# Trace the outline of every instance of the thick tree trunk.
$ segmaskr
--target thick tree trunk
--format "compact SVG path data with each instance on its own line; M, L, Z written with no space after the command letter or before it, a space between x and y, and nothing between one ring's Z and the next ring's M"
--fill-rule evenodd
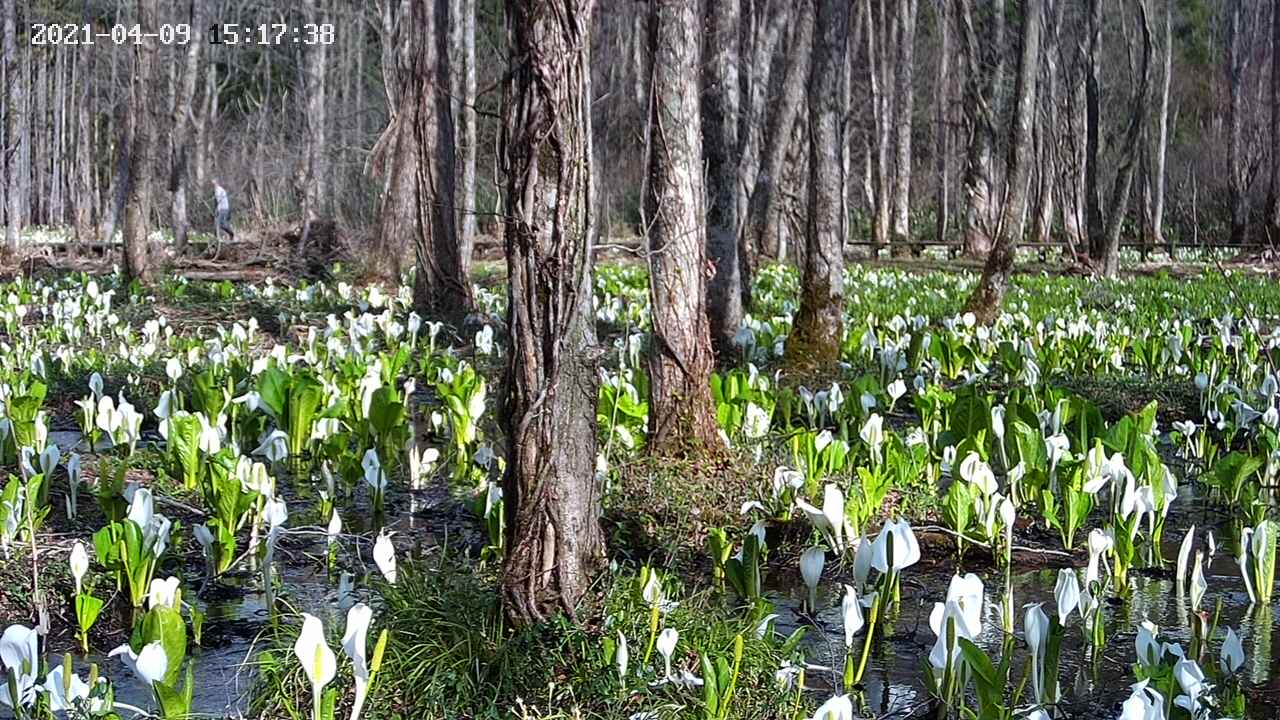
M996 184L993 157L996 133L995 107L1003 68L1003 47L990 48L991 42L985 40L989 33L1003 36L1003 3L980 0L983 9L976 19L972 0L962 0L956 4L957 39L965 74L963 105L968 135L965 148L962 182L962 202L961 221L965 253L972 256L983 256L989 252L995 236L998 204L995 195Z
M1040 64L1041 20L1042 4L1037 1L1025 4L1022 19L1022 39L1014 103L1015 114L1012 123L1006 180L1007 188L996 240L979 283L967 304L967 309L975 313L983 324L989 324L997 316L1011 277L1022 218L1027 205L1028 180L1033 158L1033 138L1037 101L1037 80Z
M18 249L21 209L19 183L19 169L21 140L23 133L21 121L23 104L22 89L17 60L16 0L0 0L3 4L3 58L6 88L3 100L5 107L4 150L0 161L4 171L4 185L5 247L12 252Z
M145 39L135 46L135 65L130 88L129 108L132 139L129 155L129 167L124 215L124 258L123 269L126 277L144 283L150 282L152 272L149 241L149 235L152 204L153 178L156 168L154 123L151 90L155 84L155 60L158 42L154 39ZM138 21L143 33L158 33L156 0L137 0Z
M739 0L721 0L706 5L706 57L702 75L702 114L703 144L707 168L707 255L713 269L707 290L707 309L709 314L712 345L720 364L731 364L736 352L732 341L743 317L741 266L739 260L737 201L738 178L739 52L738 45L741 17Z
M560 610L572 616L589 589L592 574L604 563L604 537L600 525L602 489L596 478L597 354L592 297L593 198L588 41L592 0L506 0L510 70L505 82L501 151L506 185L505 236L508 275L510 346L506 379L507 402L503 420L510 441L504 493L508 538L503 574L504 603L509 617L516 625L542 621Z
M896 86L895 78L899 69L894 62L893 51L898 33L898 14L886 0L875 0L873 11L872 0L867 0L867 12L870 19L867 46L870 97L872 108L874 133L873 146L875 158L872 199L873 237L876 249L889 246L892 218L891 187L893 177L890 153L893 141L893 117ZM877 39L876 27L881 30Z
M779 256L780 216L778 198L787 152L805 94L805 86L809 72L814 25L812 0L801 0L795 16L795 26L787 53L786 67L780 86L781 96L774 111L770 113L766 131L760 171L750 197L745 228L749 246L756 248L758 254L774 258Z
M175 91L171 122L170 171L168 189L171 194L171 216L175 246L178 253L184 252L187 246L190 225L186 205L186 178L188 153L191 140L191 118L193 114L193 105L199 73L200 56L204 34L196 33L186 47L181 76ZM190 22L193 28L204 28L204 3L199 0L192 0Z
M1138 16L1137 26L1141 35L1140 39L1141 57L1136 80L1138 87L1134 90L1128 126L1122 140L1118 166L1112 189L1104 236L1102 273L1107 277L1116 277L1119 267L1120 232L1127 213L1143 125L1146 119L1150 96L1150 73L1152 49L1152 37L1146 0L1135 0Z
M454 173L455 169L454 131L450 109L447 40L444 30L447 14L446 0L409 0L409 18L391 17L392 64L383 69L389 76L388 94L395 99L392 119L379 142L375 162L387 178L380 221L381 236L374 253L391 267L382 266L385 273L397 275L406 249L412 249L416 257L415 305L420 313L459 324L473 306L470 284L465 275L456 230Z
M1244 0L1228 0L1225 74L1227 79L1228 97L1226 118L1228 135L1227 152L1228 201L1230 217L1231 242L1236 245L1244 240L1248 212L1243 130L1244 122L1244 76L1249 56L1242 49L1242 20Z
M912 141L914 106L914 53L918 0L900 0L897 6L898 40L896 50L896 83L895 96L896 106L893 116L893 134L894 168L891 199L892 229L891 245L895 252L906 251L910 236L910 195L912 172Z
M843 242L846 236L846 218L840 214L843 194L840 149L842 134L839 94L849 27L849 6L842 0L817 0L816 31L812 66L808 82L809 112L809 171L808 220L806 230L806 254L803 272L800 307L786 343L785 360L790 367L821 369L834 368L838 362L842 340L843 284Z
M698 77L700 57L699 0L653 0L650 4L649 35L652 85L650 102L648 176L645 206L648 235L653 333L649 357L651 426L648 450L659 456L713 450L722 446L709 384L714 362L706 302L706 278L709 273L706 249L705 204Z

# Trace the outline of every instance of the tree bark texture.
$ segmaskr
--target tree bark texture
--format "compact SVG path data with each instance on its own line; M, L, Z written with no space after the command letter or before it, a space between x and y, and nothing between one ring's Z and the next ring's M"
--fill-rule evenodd
M171 194L171 216L175 245L179 253L185 250L188 242L189 224L186 200L186 179L188 151L191 140L191 120L198 75L201 49L204 43L204 34L195 35L185 49L181 77L175 93L171 122L170 170L168 190ZM190 22L193 28L204 28L204 3L199 0L192 0Z
M708 284L707 300L712 344L717 357L722 364L731 364L735 353L733 338L743 318L742 274L739 259L737 197L738 180L739 46L740 0L722 0L706 5L705 61L702 70L702 124L707 176L707 253L713 272Z
M5 218L5 245L11 252L18 249L21 208L19 182L20 150L23 131L21 122L23 103L22 91L23 85L20 79L17 57L16 0L0 0L3 4L3 57L6 85L3 101L5 105L4 151L0 161L3 165L5 197L3 211Z
M1269 136L1271 160L1269 175L1267 218L1269 241L1273 247L1280 243L1280 0L1273 0L1271 21L1272 41L1271 51L1270 122Z
M506 0L510 69L504 84L501 148L506 200L504 233L508 274L510 348L506 378L506 431L510 442L504 492L508 540L502 580L506 613L517 625L538 622L560 611L573 616L588 590L592 576L604 561L604 539L600 524L602 489L596 477L597 352L592 301L592 255L594 235L589 54L592 0Z
M709 451L722 446L709 384L714 364L706 302L707 275L705 204L698 76L700 55L699 0L654 0L650 3L649 34L651 68L648 175L645 209L648 232L651 304L653 330L649 358L651 427L648 449L657 456Z
M1152 185L1151 240L1154 245L1165 245L1164 230L1164 217L1166 190L1166 172L1169 126L1170 87L1172 76L1172 52L1174 41L1172 18L1175 0L1164 0L1164 11L1161 84L1159 107L1157 121L1157 135L1153 152ZM1173 246L1169 244L1170 258L1173 259ZM1273 76L1273 86L1280 78ZM1273 118L1276 111L1273 106Z
M806 255L803 270L800 307L786 343L785 360L790 367L820 369L833 368L839 359L842 340L843 282L843 242L846 236L846 219L840 213L843 194L840 149L842 126L839 97L849 25L849 4L841 0L817 0L814 55L808 82L809 112L809 209L806 230Z
M305 91L306 96L304 169L302 174L301 189L304 224L302 244L307 244L313 225L327 209L327 158L332 149L328 147L326 128L327 96L326 80L327 68L327 44L321 43L305 47L304 56ZM302 0L308 17L321 19L323 11L323 0Z
M130 111L133 137L129 154L129 177L124 210L124 258L123 269L126 277L145 283L150 282L152 272L149 241L150 222L152 206L153 176L156 170L155 133L151 90L155 84L155 63L158 41L154 39L145 39L135 46L135 66L130 88ZM137 0L138 21L144 32L157 33L156 0Z
M1244 76L1248 61L1248 54L1242 50L1242 18L1244 11L1244 0L1228 0L1225 69L1228 92L1228 98L1226 118L1228 138L1227 147L1227 183L1231 238L1233 244L1243 242L1247 223L1248 205L1244 151Z
M896 106L892 117L894 161L891 204L892 222L891 247L896 251L906 250L910 237L910 205L912 170L912 142L915 89L914 85L915 39L918 10L918 0L900 0L896 5L898 34L896 52L896 88L894 94Z
M990 0L971 0L960 0L956 3L957 41L965 75L962 106L964 110L966 136L961 196L963 206L960 217L966 254L981 257L990 251L996 231L998 201L995 195L996 185L993 154L996 143L996 107L999 84L1003 75L1002 47L991 48L990 34L1002 35L1003 19L1003 3Z
M760 170L750 197L745 229L749 244L760 255L775 258L779 257L780 209L778 200L787 152L805 95L805 86L809 73L814 25L813 0L800 0L795 17L795 24L780 86L781 97L774 110L770 112L766 130Z
M1034 155L1033 133L1037 106L1037 81L1040 65L1041 23L1042 3L1032 1L1024 6L1022 18L1022 45L1018 68L1006 180L1007 188L995 243L985 265L979 284L967 304L967 309L975 313L983 324L989 324L996 318L1010 281L1023 217L1027 206L1028 180Z
M1140 62L1135 80L1138 84L1133 94L1128 125L1122 139L1117 171L1114 179L1103 240L1102 271L1106 277L1116 277L1119 268L1120 232L1127 213L1143 125L1146 119L1150 99L1152 42L1152 36L1146 0L1135 0L1134 4L1138 12L1137 24L1140 35Z
M450 110L447 37L443 31L447 16L446 0L408 0L409 17L391 20L395 47L389 94L395 98L395 112L378 145L375 165L383 169L386 183L376 252L392 266L383 268L398 274L404 251L412 247L416 264L414 303L419 312L458 325L474 305L469 281L464 273L454 214L455 182L454 129Z

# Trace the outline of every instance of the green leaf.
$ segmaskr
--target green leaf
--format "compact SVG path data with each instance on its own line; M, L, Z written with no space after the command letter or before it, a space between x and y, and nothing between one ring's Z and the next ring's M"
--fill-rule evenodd
M185 622L177 609L165 606L158 606L147 611L142 620L141 634L144 645L159 641L168 660L168 664L163 683L175 687L180 672L187 653L187 630Z

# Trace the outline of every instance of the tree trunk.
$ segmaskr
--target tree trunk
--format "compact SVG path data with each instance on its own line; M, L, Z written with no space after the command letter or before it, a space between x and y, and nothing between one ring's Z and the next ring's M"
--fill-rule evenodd
M1242 51L1241 28L1244 0L1228 0L1225 74L1228 88L1228 98L1226 118L1228 135L1227 152L1228 199L1230 218L1231 243L1238 244L1243 242L1247 223L1247 195L1243 132L1244 120L1244 75L1248 60L1247 53Z
M840 213L843 193L840 151L842 119L839 112L839 97L849 25L849 6L842 0L817 0L816 29L812 66L808 82L809 111L809 173L808 216L800 307L786 343L785 362L793 368L834 369L839 359L842 340L843 282L843 245L846 219Z
M304 48L305 98L305 144L300 192L302 200L303 224L302 238L299 244L300 249L307 246L313 226L327 209L327 159L331 150L328 146L326 135L326 122L327 100L326 96L327 44L320 43ZM324 0L302 0L306 16L318 23L323 16Z
M787 152L799 112L804 99L805 85L809 72L814 25L812 0L801 0L795 16L795 25L787 55L786 68L780 85L781 95L774 112L770 113L766 131L761 167L749 200L745 231L749 239L748 245L756 249L759 255L777 258L779 254L779 209L777 200Z
M935 243L946 244L949 224L950 198L951 116L950 98L952 42L951 42L950 0L941 0L937 9L940 40L938 73L934 100L935 104L934 157L936 178Z
M592 576L604 562L604 537L600 525L602 489L596 478L597 352L592 301L593 201L589 40L592 0L506 0L506 14L510 70L505 82L501 152L506 184L505 241L508 278L510 344L506 380L507 402L504 417L509 447L504 493L508 535L502 582L507 616L518 625L541 621L560 610L572 616L589 589Z
M456 230L454 173L455 169L454 131L450 109L447 37L444 32L447 13L446 0L409 0L409 18L391 18L392 35L383 41L393 43L392 64L383 69L389 76L389 95L395 98L394 113L377 146L375 165L383 168L387 181L380 222L382 235L374 254L380 257L388 274L398 275L404 250L412 248L416 257L415 307L426 316L443 317L457 326L474 306L469 281L465 275Z
M1172 51L1174 40L1172 20L1174 0L1165 0L1163 39L1163 56L1159 110L1157 122L1157 137L1153 154L1151 230L1152 242L1158 246L1165 244L1163 227L1166 192L1166 164L1168 143L1169 114L1172 61ZM1170 248L1170 260L1174 259L1172 246ZM1280 82L1280 78L1273 77L1273 83Z
M896 106L893 117L894 170L892 188L892 231L891 246L895 252L905 251L910 240L910 194L912 170L912 140L914 105L914 56L915 32L918 9L918 0L900 0L897 6L898 40L896 50L896 81L895 96Z
M706 59L702 74L702 113L703 143L707 168L707 255L713 269L707 290L707 309L709 313L712 345L720 364L731 365L736 354L733 341L743 317L741 268L738 255L737 191L739 172L737 162L739 99L739 52L738 45L741 17L739 0L721 0L706 5Z
M5 105L4 152L0 159L4 172L4 186L5 246L10 252L17 251L19 244L20 214L19 167L22 132L21 116L23 107L22 88L17 61L16 0L3 0L3 58L6 88L3 101Z
M1011 277L1022 218L1027 205L1028 180L1033 158L1033 135L1037 103L1037 80L1040 64L1041 22L1042 3L1029 1L1023 8L1021 53L1019 59L1015 96L1015 114L1012 123L1006 180L1007 188L995 243L986 263L980 282L968 301L967 309L975 313L983 324L990 324L998 314Z
M462 153L460 198L461 216L459 246L464 276L469 276L477 232L477 178L476 173L477 151L477 118L475 107L477 88L476 49L476 0L462 0L464 29L462 34L463 48L462 56L463 68L461 127L461 147Z
M153 176L156 168L154 124L151 90L155 85L155 59L158 41L145 38L135 46L135 65L130 86L129 110L132 135L129 151L129 166L124 216L124 273L127 278L146 284L150 282L152 272L149 241L149 236L152 203ZM138 23L144 33L158 33L156 0L137 0Z
M706 302L706 279L709 269L706 254L705 204L698 76L700 58L698 0L651 0L649 24L651 95L650 103L648 177L645 207L648 235L653 333L649 356L651 428L648 449L655 455L677 455L686 451L705 452L722 446L709 384L714 362Z
M1084 197L1086 228L1089 239L1089 257L1095 261L1102 261L1105 254L1104 218L1101 204L1099 172L1100 152L1100 58L1102 39L1102 0L1088 0L1088 6L1085 93L1085 130L1086 136Z
M1134 92L1128 126L1120 144L1121 149L1117 172L1114 180L1104 236L1102 272L1107 277L1116 277L1119 268L1120 233L1127 212L1143 124L1146 120L1150 94L1150 72L1152 49L1152 36L1146 4L1148 0L1136 0L1135 4L1138 11L1138 29L1141 34L1141 57L1137 78L1138 86Z
M1280 243L1280 0L1274 0L1272 4L1271 31L1272 29L1270 107L1270 148L1271 162L1269 170L1268 201L1267 211L1269 240L1273 247Z
M76 239L82 243L90 241L93 236L93 200L94 196L92 178L95 155L91 141L92 111L90 106L94 85L94 53L75 59L81 68L80 92L75 110L76 132L73 190L74 226Z
M956 4L957 39L965 74L963 105L968 135L966 143L962 181L962 203L961 219L965 253L972 256L982 256L990 252L996 230L996 207L993 153L995 145L996 125L995 105L1002 72L1003 47L990 48L991 43L985 39L991 32L1002 36L1003 16L1003 3L980 0L985 11L976 19L972 0L964 0Z
M189 221L186 204L186 173L188 152L191 139L191 118L193 114L193 105L199 73L200 56L204 33L195 33L186 48L180 81L176 87L172 112L170 171L168 189L171 194L171 214L176 252L180 254L185 251L188 243ZM199 0L193 0L190 9L190 23L193 28L204 28L204 3Z

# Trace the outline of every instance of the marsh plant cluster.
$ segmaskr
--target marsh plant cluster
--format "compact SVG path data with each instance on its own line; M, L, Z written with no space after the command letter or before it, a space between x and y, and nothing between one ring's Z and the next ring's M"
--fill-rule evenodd
M491 692L486 716L767 717L837 720L875 715L867 695L871 668L907 664L919 690L911 713L982 719L1066 717L1098 691L1091 713L1128 720L1238 718L1252 712L1250 648L1269 647L1277 536L1273 490L1280 475L1280 291L1243 275L1186 281L1152 277L1103 283L1040 276L1019 279L1002 313L988 326L958 311L973 278L850 267L839 376L797 379L780 362L798 301L795 271L779 265L758 273L753 308L735 336L741 362L712 377L716 419L747 489L696 533L698 557L638 556L617 537L595 622L563 631L577 668L560 668L543 698ZM0 557L30 584L22 614L0 637L0 703L17 718L185 717L210 710L192 705L211 590L236 579L263 597L264 664L252 706L263 715L322 718L427 716L408 683L448 668L458 693L514 642L507 628L453 629L490 647L465 649L433 641L451 613L415 625L398 616L447 583L424 575L493 570L504 557L503 449L495 399L503 347L503 296L477 286L482 319L464 335L411 311L409 287L165 282L147 293L112 276L20 280L0 287L0 463L10 470L0 489ZM645 357L649 321L646 277L634 267L603 267L595 280L595 315L608 348L600 367L598 468L611 514L627 511L629 469L641 455L650 424ZM474 539L460 570L398 525L435 486L466 510ZM1174 627L1114 621L1149 577L1171 578L1181 621ZM1029 559L1053 557L1052 601L1025 602L1013 590ZM891 651L905 611L924 603L929 641L920 659ZM324 607L305 607L282 570L300 561L331 587ZM148 693L125 702L114 691L120 674L136 676ZM229 315L192 322L186 311L198 303L223 303ZM1187 502L1213 521L1187 527L1176 509ZM1226 622L1243 604L1253 620L1248 634ZM926 571L942 583L912 582ZM1119 657L1131 677L1112 672Z

